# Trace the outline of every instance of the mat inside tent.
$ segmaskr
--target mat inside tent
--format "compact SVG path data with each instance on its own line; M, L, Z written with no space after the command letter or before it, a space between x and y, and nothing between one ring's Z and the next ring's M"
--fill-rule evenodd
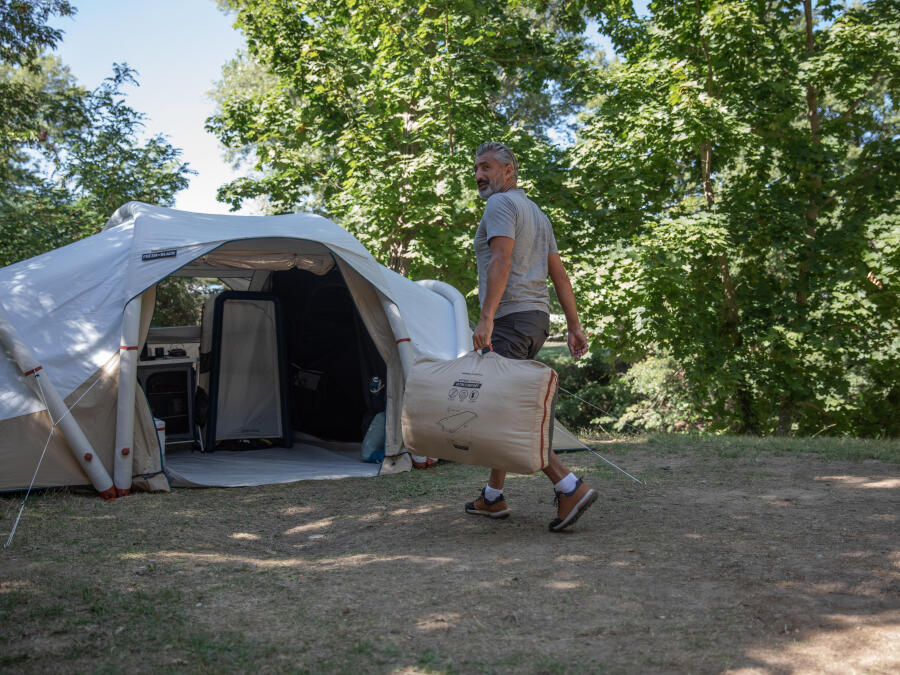
M317 441L316 445L304 441L312 439L308 435L296 432L292 448L274 448L232 451L220 450L213 453L205 453L169 447L166 452L166 472L173 487L240 487L292 482L304 480L321 480L354 477L373 477L379 475L380 465L360 461L359 444ZM554 427L554 448L556 452L578 451L586 447L572 434L556 420ZM329 447L319 447L320 443Z
M379 474L380 465L360 461L359 450L331 450L295 441L292 448L273 448L234 451L220 450L213 453L194 452L184 449L166 450L166 471L173 487L240 487L292 482L304 480L321 480L354 477L371 477Z

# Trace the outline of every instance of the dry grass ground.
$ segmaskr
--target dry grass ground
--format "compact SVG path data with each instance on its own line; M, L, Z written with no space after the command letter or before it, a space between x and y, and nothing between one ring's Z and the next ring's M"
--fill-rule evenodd
M587 452L564 456L603 496L569 533L546 532L553 510L549 484L542 476L510 478L506 492L514 515L504 522L468 516L461 508L483 485L484 471L455 464L386 478L312 482L244 489L178 490L168 494L139 494L107 504L93 496L60 492L31 496L12 546L0 554L0 669L6 672L159 671L559 673L596 672L627 673L900 673L900 447L894 442L781 441L661 437L601 446L602 453L646 480L646 487L633 483ZM0 532L5 540L22 496L0 495Z

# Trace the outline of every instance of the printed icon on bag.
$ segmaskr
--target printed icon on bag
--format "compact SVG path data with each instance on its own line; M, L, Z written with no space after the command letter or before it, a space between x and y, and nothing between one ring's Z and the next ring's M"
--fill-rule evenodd
M469 411L464 411L460 412L456 412L439 420L438 424L444 432L453 433L465 426L478 417L476 413Z
M448 410L451 414L438 421L442 431L449 435L445 440L449 446L455 450L469 452L471 445L471 428L470 423L477 419L478 415L470 411L458 411Z
M469 396L470 400L474 402L475 401L477 400L479 395L479 391L478 390L474 390L470 392Z
M455 388L451 388L449 392L448 398L452 400L456 398L459 391Z
M448 415L437 421L437 423L443 433L448 435L445 439L448 445L452 448L459 451L469 451L472 443L471 438L472 430L470 424L479 417L477 414L469 410L462 410L447 408ZM466 392L459 391L460 395Z

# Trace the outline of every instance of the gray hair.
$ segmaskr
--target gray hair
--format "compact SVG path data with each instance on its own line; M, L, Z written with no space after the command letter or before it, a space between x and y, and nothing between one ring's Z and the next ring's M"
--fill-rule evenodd
M516 181L518 177L518 163L514 154L507 146L499 142L491 141L481 144L476 151L476 158L486 153L493 153L503 166L510 165L513 167L513 177Z

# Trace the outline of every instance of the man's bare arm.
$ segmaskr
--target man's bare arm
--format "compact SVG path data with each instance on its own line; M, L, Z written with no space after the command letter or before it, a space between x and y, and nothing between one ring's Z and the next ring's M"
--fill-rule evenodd
M587 350L587 339L582 329L578 316L576 301L572 287L564 266L558 254L552 252L547 258L549 274L567 321L567 344L574 359L579 359Z
M506 287L510 269L514 241L511 237L495 236L490 239L491 260L487 269L487 275L486 290L482 305L480 317L473 334L473 345L476 350L491 346L491 337L493 330L494 317Z

